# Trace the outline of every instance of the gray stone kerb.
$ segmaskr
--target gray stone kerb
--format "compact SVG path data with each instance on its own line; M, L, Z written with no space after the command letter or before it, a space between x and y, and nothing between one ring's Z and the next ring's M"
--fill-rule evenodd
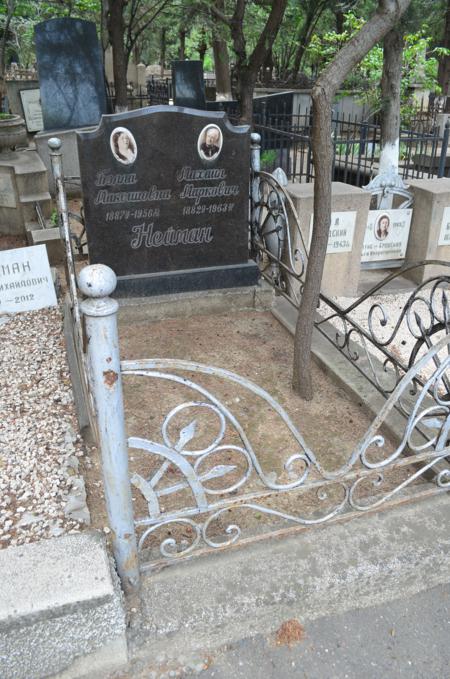
M82 677L85 673L79 667L74 673L69 669L75 663L88 660L89 672L94 671L94 676L101 676L102 672L120 667L126 662L125 616L118 579L111 565L103 537L99 533L85 532L5 549L0 552L0 676L17 679L36 679L68 671L67 677ZM114 652L104 653L107 648Z

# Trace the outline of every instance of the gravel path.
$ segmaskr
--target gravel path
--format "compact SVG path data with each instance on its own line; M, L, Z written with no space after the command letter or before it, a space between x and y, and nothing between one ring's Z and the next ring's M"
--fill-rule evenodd
M89 515L85 502L84 482L78 474L79 459L88 453L78 434L62 330L62 317L58 308L0 317L0 548L17 545L80 530L83 524L89 522Z

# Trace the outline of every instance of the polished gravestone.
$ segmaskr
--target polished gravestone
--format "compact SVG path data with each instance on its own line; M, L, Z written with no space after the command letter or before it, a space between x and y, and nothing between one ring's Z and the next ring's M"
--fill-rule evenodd
M248 216L250 143L248 126L232 126L224 113L209 113L169 106L157 106L142 110L105 116L96 130L77 134L85 215L90 261L109 265L118 274L118 294L123 295L152 295L192 290L212 289L252 285L258 280L257 264L248 261Z
M204 80L203 65L201 61L174 61L172 64L172 75L173 93L174 105L204 110L206 109L205 89Z
M42 110L45 130L78 128L98 124L102 114L108 112L101 51L94 23L78 19L64 18L48 20L35 26L36 53L39 77Z

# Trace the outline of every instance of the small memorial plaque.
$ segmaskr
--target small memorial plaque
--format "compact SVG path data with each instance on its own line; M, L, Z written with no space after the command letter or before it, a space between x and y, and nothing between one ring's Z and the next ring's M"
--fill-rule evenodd
M438 243L438 246L450 246L450 207L445 207L443 213Z
M356 222L356 211L345 211L341 212L331 212L331 223L327 248L327 254L333 254L351 252L353 247L353 241ZM313 215L311 215L309 244L311 244L313 225Z
M365 234L361 261L365 263L368 262L384 262L392 260L401 260L405 258L409 235L412 213L412 209L395 209L391 210L370 210Z
M90 262L108 264L118 275L118 293L150 294L255 284L257 275L257 265L248 261L249 126L232 126L224 113L208 113L165 106L155 106L150 109L105 116L95 131L77 133L82 185Z
M10 174L0 174L0 207L15 208L16 206L16 201L14 188Z
M29 311L57 305L57 302L45 245L38 245L29 247L0 251L0 313L11 313Z
M43 122L42 110L40 96L40 88L34 88L36 89L20 90L20 96L25 120L28 133L29 132L37 132L43 130L44 125Z

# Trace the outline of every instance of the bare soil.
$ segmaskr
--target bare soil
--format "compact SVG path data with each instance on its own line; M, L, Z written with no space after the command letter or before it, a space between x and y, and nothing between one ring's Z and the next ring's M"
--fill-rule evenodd
M270 313L246 312L131 324L120 328L121 359L134 360L148 358L178 358L227 369L245 377L269 392L285 410L304 438L305 445L327 471L337 470L346 462L370 426L371 420L361 403L355 403L318 366L313 365L315 393L313 401L305 402L293 392L291 385L293 339ZM184 450L196 451L207 448L219 433L220 425L216 413L195 403L208 400L188 386L165 379L125 374L123 381L128 435L163 444L162 428L167 415L180 404L189 403L187 407L176 412L167 425L166 443L175 448L182 430L197 421L192 440L184 445ZM217 397L241 424L253 448L266 478L285 484L300 476L304 469L304 462L296 461L289 472L284 466L290 455L303 452L277 413L262 399L240 386L209 375L179 372ZM219 465L228 467L221 477L209 480L203 484L217 494L207 496L210 503L228 497L238 499L244 493L268 490L254 471L243 486L229 494L220 492L240 480L247 470L247 461L241 453L227 446L242 446L239 436L228 426L222 443L226 447L199 464L200 475ZM277 493L257 503L263 507L315 520L329 513L343 499L343 488L337 483L327 487L327 495L318 497L317 488L302 492ZM233 508L220 516L211 526L210 535L219 542L227 538L226 529L233 522L252 535L281 526L279 517L243 508ZM194 537L190 525L169 525L151 534L145 544L155 557L163 539L174 539L186 547ZM130 450L130 471L148 480L162 466L163 458L139 449ZM89 506L98 526L108 525L100 504L99 461L94 459L94 468L86 470ZM188 488L160 496L161 511L168 513L196 505ZM184 482L183 476L174 464L169 464L157 488L168 488ZM148 514L146 501L137 489L133 489L135 516L141 519ZM388 475L381 491L398 483L412 472L408 467ZM363 499L373 492L372 479L363 483L358 497ZM393 450L393 445L388 441L380 455ZM194 454L185 456L192 465L199 457ZM320 478L313 469L309 479Z

